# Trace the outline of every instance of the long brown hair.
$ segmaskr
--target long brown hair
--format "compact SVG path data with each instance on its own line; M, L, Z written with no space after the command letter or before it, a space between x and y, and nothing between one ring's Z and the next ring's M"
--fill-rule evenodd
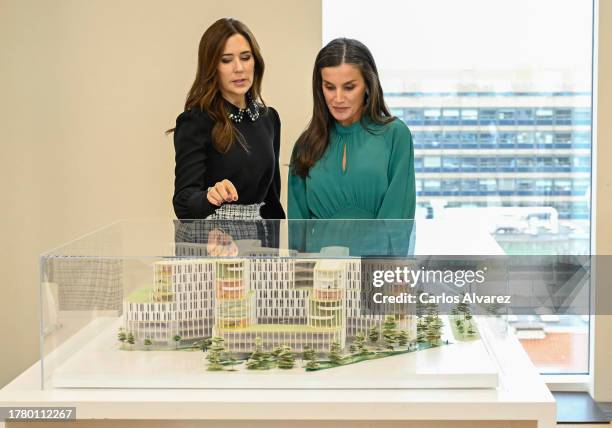
M333 40L320 50L315 60L312 80L313 100L313 113L307 128L297 140L291 161L293 173L302 177L307 177L310 169L323 155L328 145L329 133L335 120L329 111L322 90L322 82L321 69L327 67L334 67L345 63L357 66L363 76L366 87L365 103L361 120L362 126L368 129L364 119L367 115L372 122L379 124L385 124L391 122L393 118L384 102L383 93L374 59L368 48L362 43L354 39L338 38Z
M198 58L198 64L194 82L187 96L184 109L198 108L207 113L215 123L212 132L212 141L215 148L222 153L227 153L236 139L246 150L246 143L244 138L234 126L228 115L228 110L219 89L219 81L217 68L222 56L224 46L229 38L236 34L242 35L250 45L255 64L253 82L248 94L252 99L265 107L261 94L262 83L265 66L257 41L246 25L234 18L222 18L211 25L204 33L199 43ZM166 132L171 133L175 129L171 129Z

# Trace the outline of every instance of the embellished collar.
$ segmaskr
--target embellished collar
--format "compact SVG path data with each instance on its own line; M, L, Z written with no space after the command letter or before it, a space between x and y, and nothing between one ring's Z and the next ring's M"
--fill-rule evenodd
M260 105L254 100L250 94L246 94L246 107L242 109L238 107L226 100L226 104L228 108L228 117L235 123L241 123L245 115L247 115L253 123L260 117Z

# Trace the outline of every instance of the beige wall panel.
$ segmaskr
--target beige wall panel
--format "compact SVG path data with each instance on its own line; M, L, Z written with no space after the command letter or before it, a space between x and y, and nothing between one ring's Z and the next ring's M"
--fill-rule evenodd
M143 217L172 218L173 162L172 138L164 136L164 130L173 126L195 74L198 42L204 30L219 17L231 16L244 21L255 34L261 46L266 63L264 99L279 110L282 121L282 162L286 164L293 142L304 127L311 109L310 82L312 63L321 43L321 2L310 0L223 1L185 0L178 2L137 0L126 1L90 0L1 0L0 7L0 106L2 194L1 248L2 296L0 300L0 335L4 342L0 355L0 387L38 358L38 253L118 219Z
M612 169L610 165L612 159L612 84L612 1L606 0L599 0L598 74L597 153L597 199L595 216L597 233L596 242L596 254L612 256ZM596 316L594 338L594 398L598 401L612 402L612 317L609 313L610 303L612 299L612 265L606 260L597 267L597 291L596 296L599 306L606 308L595 312L607 314Z

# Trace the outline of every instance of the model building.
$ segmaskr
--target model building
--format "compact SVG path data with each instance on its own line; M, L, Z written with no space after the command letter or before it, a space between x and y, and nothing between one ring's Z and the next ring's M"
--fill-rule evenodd
M349 258L346 249L339 247L326 247L317 255L302 255L292 251L281 254L278 249L261 248L258 241L242 241L240 256L231 258L174 258L155 262L153 268L153 285L134 291L124 301L124 331L131 333L134 344L147 344L157 347L175 347L178 342L189 343L212 337L222 338L227 351L237 353L250 353L257 344L265 350L286 346L297 352L313 349L317 352L328 352L335 343L343 349L353 342L356 336L375 330L382 331L385 315L363 315L361 308L361 262L359 258ZM394 316L399 330L404 331L410 341L416 339L416 316L407 312Z

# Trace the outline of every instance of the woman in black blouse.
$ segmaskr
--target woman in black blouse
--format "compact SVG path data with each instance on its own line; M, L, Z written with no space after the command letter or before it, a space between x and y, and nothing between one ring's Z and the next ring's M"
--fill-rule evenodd
M174 211L179 219L259 219L283 219L285 214L280 202L279 152L280 148L280 121L277 111L262 102L261 87L264 70L264 62L257 43L249 29L242 22L229 18L224 18L217 21L205 31L200 41L196 77L185 103L185 111L178 116L174 131L175 159L175 186L173 200Z

